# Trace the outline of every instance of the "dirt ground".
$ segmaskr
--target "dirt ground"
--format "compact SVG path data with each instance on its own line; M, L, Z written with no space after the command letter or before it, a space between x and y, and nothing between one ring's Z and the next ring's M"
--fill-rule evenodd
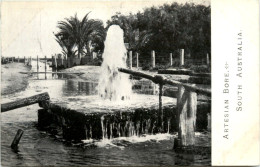
M28 66L26 66L22 63L10 63L8 64L2 64L1 67L1 95L5 95L10 94L24 90L27 87L28 83L28 75L19 73L20 72L25 72L30 70Z

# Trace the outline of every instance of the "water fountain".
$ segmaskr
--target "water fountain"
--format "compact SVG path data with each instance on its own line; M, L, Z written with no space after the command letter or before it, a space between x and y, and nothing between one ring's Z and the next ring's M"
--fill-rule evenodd
M132 94L132 86L130 81L128 75L123 74L118 71L118 67L125 68L126 68L127 51L124 44L123 33L123 31L119 26L115 25L111 25L108 30L107 35L105 42L105 46L103 56L103 62L101 66L101 70L102 72L99 79L98 94L104 99L108 99L113 101L124 100L129 99Z
M98 95L82 96L68 96L57 99L52 98L50 102L44 102L39 105L44 109L40 109L38 113L38 126L44 129L51 127L49 126L54 124L66 140L73 140L80 141L86 139L110 139L120 137L140 136L144 134L169 133L176 132L178 128L176 112L176 98L162 97L162 116L159 110L159 99L157 95L132 94L132 86L128 74L118 72L118 68L121 67L126 68L126 59L127 57L126 50L123 39L123 31L119 26L113 25L108 29L103 58L103 63L101 67L101 73L98 85ZM161 122L157 119L163 117Z

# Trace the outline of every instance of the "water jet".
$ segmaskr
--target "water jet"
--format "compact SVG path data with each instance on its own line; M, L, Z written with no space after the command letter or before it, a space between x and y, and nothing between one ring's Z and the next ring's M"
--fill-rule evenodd
M84 96L80 95L74 96L67 96L60 99L56 99L52 98L48 101L43 102L39 105L44 109L40 109L38 113L38 124L41 129L47 130L54 125L57 127L56 133L60 133L67 140L79 141L89 139L109 139L123 137L140 136L144 134L170 133L177 132L178 128L177 116L176 98L160 96L160 101L158 95L133 94L131 81L129 78L129 74L119 72L119 69L122 69L126 68L126 50L123 39L123 30L118 26L113 25L108 29L103 56L103 62L101 66L102 72L100 76L97 88L98 92L97 95L92 95ZM162 78L158 77L155 77L154 82L160 82ZM197 114L201 114L199 107Z
M105 46L103 56L103 62L101 66L101 70L102 72L100 75L98 89L99 96L103 98L104 99L108 99L112 101L126 100L129 99L132 94L132 86L128 75L123 74L118 71L118 67L125 68L126 68L127 51L124 44L123 34L123 30L117 25L113 25L108 28L107 36L105 42Z

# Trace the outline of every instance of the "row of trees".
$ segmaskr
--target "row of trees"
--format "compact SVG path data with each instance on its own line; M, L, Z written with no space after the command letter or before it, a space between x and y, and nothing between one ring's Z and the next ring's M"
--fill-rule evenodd
M124 30L125 34L125 42L129 43L130 49L136 51L143 53L147 53L154 49L157 52L170 52L175 51L179 49L185 49L185 52L189 54L194 58L205 57L206 53L210 53L211 43L211 27L210 6L198 5L186 3L185 5L181 5L177 3L173 3L170 5L166 4L162 6L155 8L157 7L146 8L143 12L139 12L136 14L123 15L118 13L112 17L110 21L108 21L108 26L112 24L117 24L121 26Z
M124 31L124 37L125 43L129 43L129 49L143 53L148 53L152 50L159 52L170 52L175 51L181 48L185 49L185 53L190 55L194 58L200 58L201 56L205 57L206 53L210 53L211 47L210 38L211 40L210 23L211 22L210 15L210 6L198 5L187 3L183 5L177 3L173 3L170 5L166 4L159 7L153 7L144 9L144 11L133 14L124 15L120 13L116 13L107 23L107 27L105 29L102 21L88 19L88 13L81 21L76 16L68 18L63 21L58 22L58 26L59 32L55 34L56 39L62 48L64 54L70 56L76 55L76 50L78 56L91 52L91 46L93 50L102 52L104 47L104 42L106 34L106 31L110 25L115 24L119 25Z

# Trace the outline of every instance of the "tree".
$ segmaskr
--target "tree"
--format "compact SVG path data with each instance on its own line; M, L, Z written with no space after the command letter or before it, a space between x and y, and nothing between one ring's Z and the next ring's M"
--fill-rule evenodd
M199 58L207 53L205 52L210 53L211 44L210 41L211 37L210 26L210 6L198 5L191 3L187 3L183 5L175 2L169 5L167 4L157 7L146 8L143 12L139 12L136 14L123 15L119 13L111 17L111 20L107 22L108 26L112 24L116 24L120 25L123 29L125 34L125 42L128 42L131 50L137 50L141 52L148 53L152 50L155 50L157 52L170 52L175 51L179 49L185 49L185 53L191 53L192 58ZM139 39L134 38L137 31Z
M89 33L88 37L84 39L84 44L85 48L89 54L90 53L93 51L97 52L99 51L103 51L104 49L104 41L106 37L106 31L104 27L103 22L99 20L89 20L91 26L95 28Z
M56 35L54 34L55 35L55 39L58 43L61 46L63 55L67 57L74 57L76 53L75 48L74 50L75 46L75 43L71 40L67 38L63 38L63 36Z
M57 41L64 49L64 46L72 47L72 45L78 46L77 47L77 49L78 57L81 58L81 56L84 52L83 49L86 48L88 53L89 49L88 44L95 39L101 38L99 39L102 40L104 39L104 27L102 22L98 20L90 19L88 19L89 12L82 18L84 19L80 20L78 18L76 13L74 17L66 18L65 17L65 21L59 21L57 26L59 30L59 31L55 36L57 40Z
M133 50L134 50L137 48L137 44L139 36L139 31L137 27L137 16L131 13L127 16L123 15L120 13L115 13L117 14L111 17L111 21L109 20L108 19L107 26L107 30L109 26L114 24L117 25L118 25L123 29L124 33L124 41L125 43L129 43L129 48Z

